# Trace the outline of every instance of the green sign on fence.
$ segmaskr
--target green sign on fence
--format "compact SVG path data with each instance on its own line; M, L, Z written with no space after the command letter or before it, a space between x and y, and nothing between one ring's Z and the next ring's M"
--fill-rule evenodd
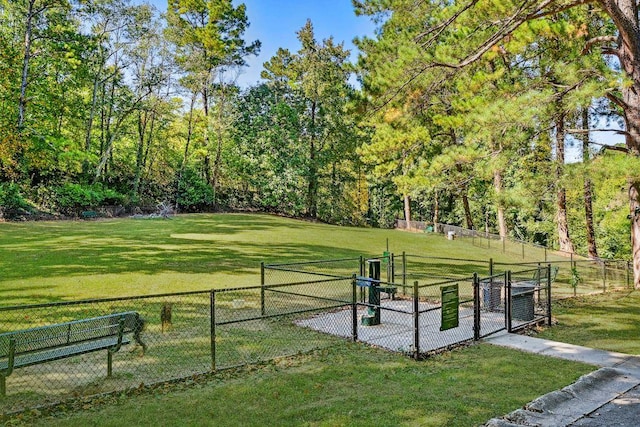
M440 330L442 331L458 327L459 325L459 313L458 309L459 305L459 291L458 284L441 287L441 299L442 303L441 314L441 325Z

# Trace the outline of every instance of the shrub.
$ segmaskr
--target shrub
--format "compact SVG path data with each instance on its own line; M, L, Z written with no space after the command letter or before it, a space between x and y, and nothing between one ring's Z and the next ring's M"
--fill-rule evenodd
M14 183L5 183L0 185L0 218L2 217L10 219L15 218L31 211L31 208L23 196L18 185Z
M214 194L212 188L198 174L191 170L187 169L184 173L181 181L179 185L179 189L176 202L181 210L190 212L205 211L214 204Z
M63 214L72 216L77 215L84 210L94 209L103 205L116 205L122 203L124 196L111 189L104 189L101 184L91 185L84 185L71 183L67 183L59 187L52 188L52 200L53 208Z

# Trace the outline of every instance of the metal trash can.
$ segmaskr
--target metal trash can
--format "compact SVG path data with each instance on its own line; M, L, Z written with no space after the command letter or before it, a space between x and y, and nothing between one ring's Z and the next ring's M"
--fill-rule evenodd
M534 319L534 299L535 285L529 284L513 284L511 290L511 306L512 318L515 319L525 321L530 321Z
M481 282L481 286L483 299L483 306L486 310L491 311L498 311L498 308L500 308L502 300L502 290L503 282L496 280L487 280Z

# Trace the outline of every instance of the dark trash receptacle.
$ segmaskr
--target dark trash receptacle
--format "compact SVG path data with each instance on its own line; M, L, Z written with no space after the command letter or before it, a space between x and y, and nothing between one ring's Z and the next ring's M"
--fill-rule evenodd
M487 310L491 311L495 311L500 308L501 304L502 282L496 280L490 281L489 280L481 282L482 293L483 297L483 307Z
M528 284L513 284L511 289L512 303L511 307L512 317L514 319L526 321L530 321L534 319L534 296L535 286Z

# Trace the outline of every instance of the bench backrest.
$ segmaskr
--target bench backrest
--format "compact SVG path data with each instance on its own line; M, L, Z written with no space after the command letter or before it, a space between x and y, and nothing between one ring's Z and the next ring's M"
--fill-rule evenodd
M545 281L545 283L548 276L548 268L546 267L541 267L535 271L533 276L533 280L540 281ZM555 266L556 267L551 267L551 281L552 283L555 279L559 269L559 267Z
M123 334L139 331L141 327L139 314L135 312L123 312L103 316L66 322L57 324L10 332L0 334L0 358L9 357L9 343L12 338L15 343L15 355L46 349L66 346L76 343L95 340L118 335L121 320L123 324Z

